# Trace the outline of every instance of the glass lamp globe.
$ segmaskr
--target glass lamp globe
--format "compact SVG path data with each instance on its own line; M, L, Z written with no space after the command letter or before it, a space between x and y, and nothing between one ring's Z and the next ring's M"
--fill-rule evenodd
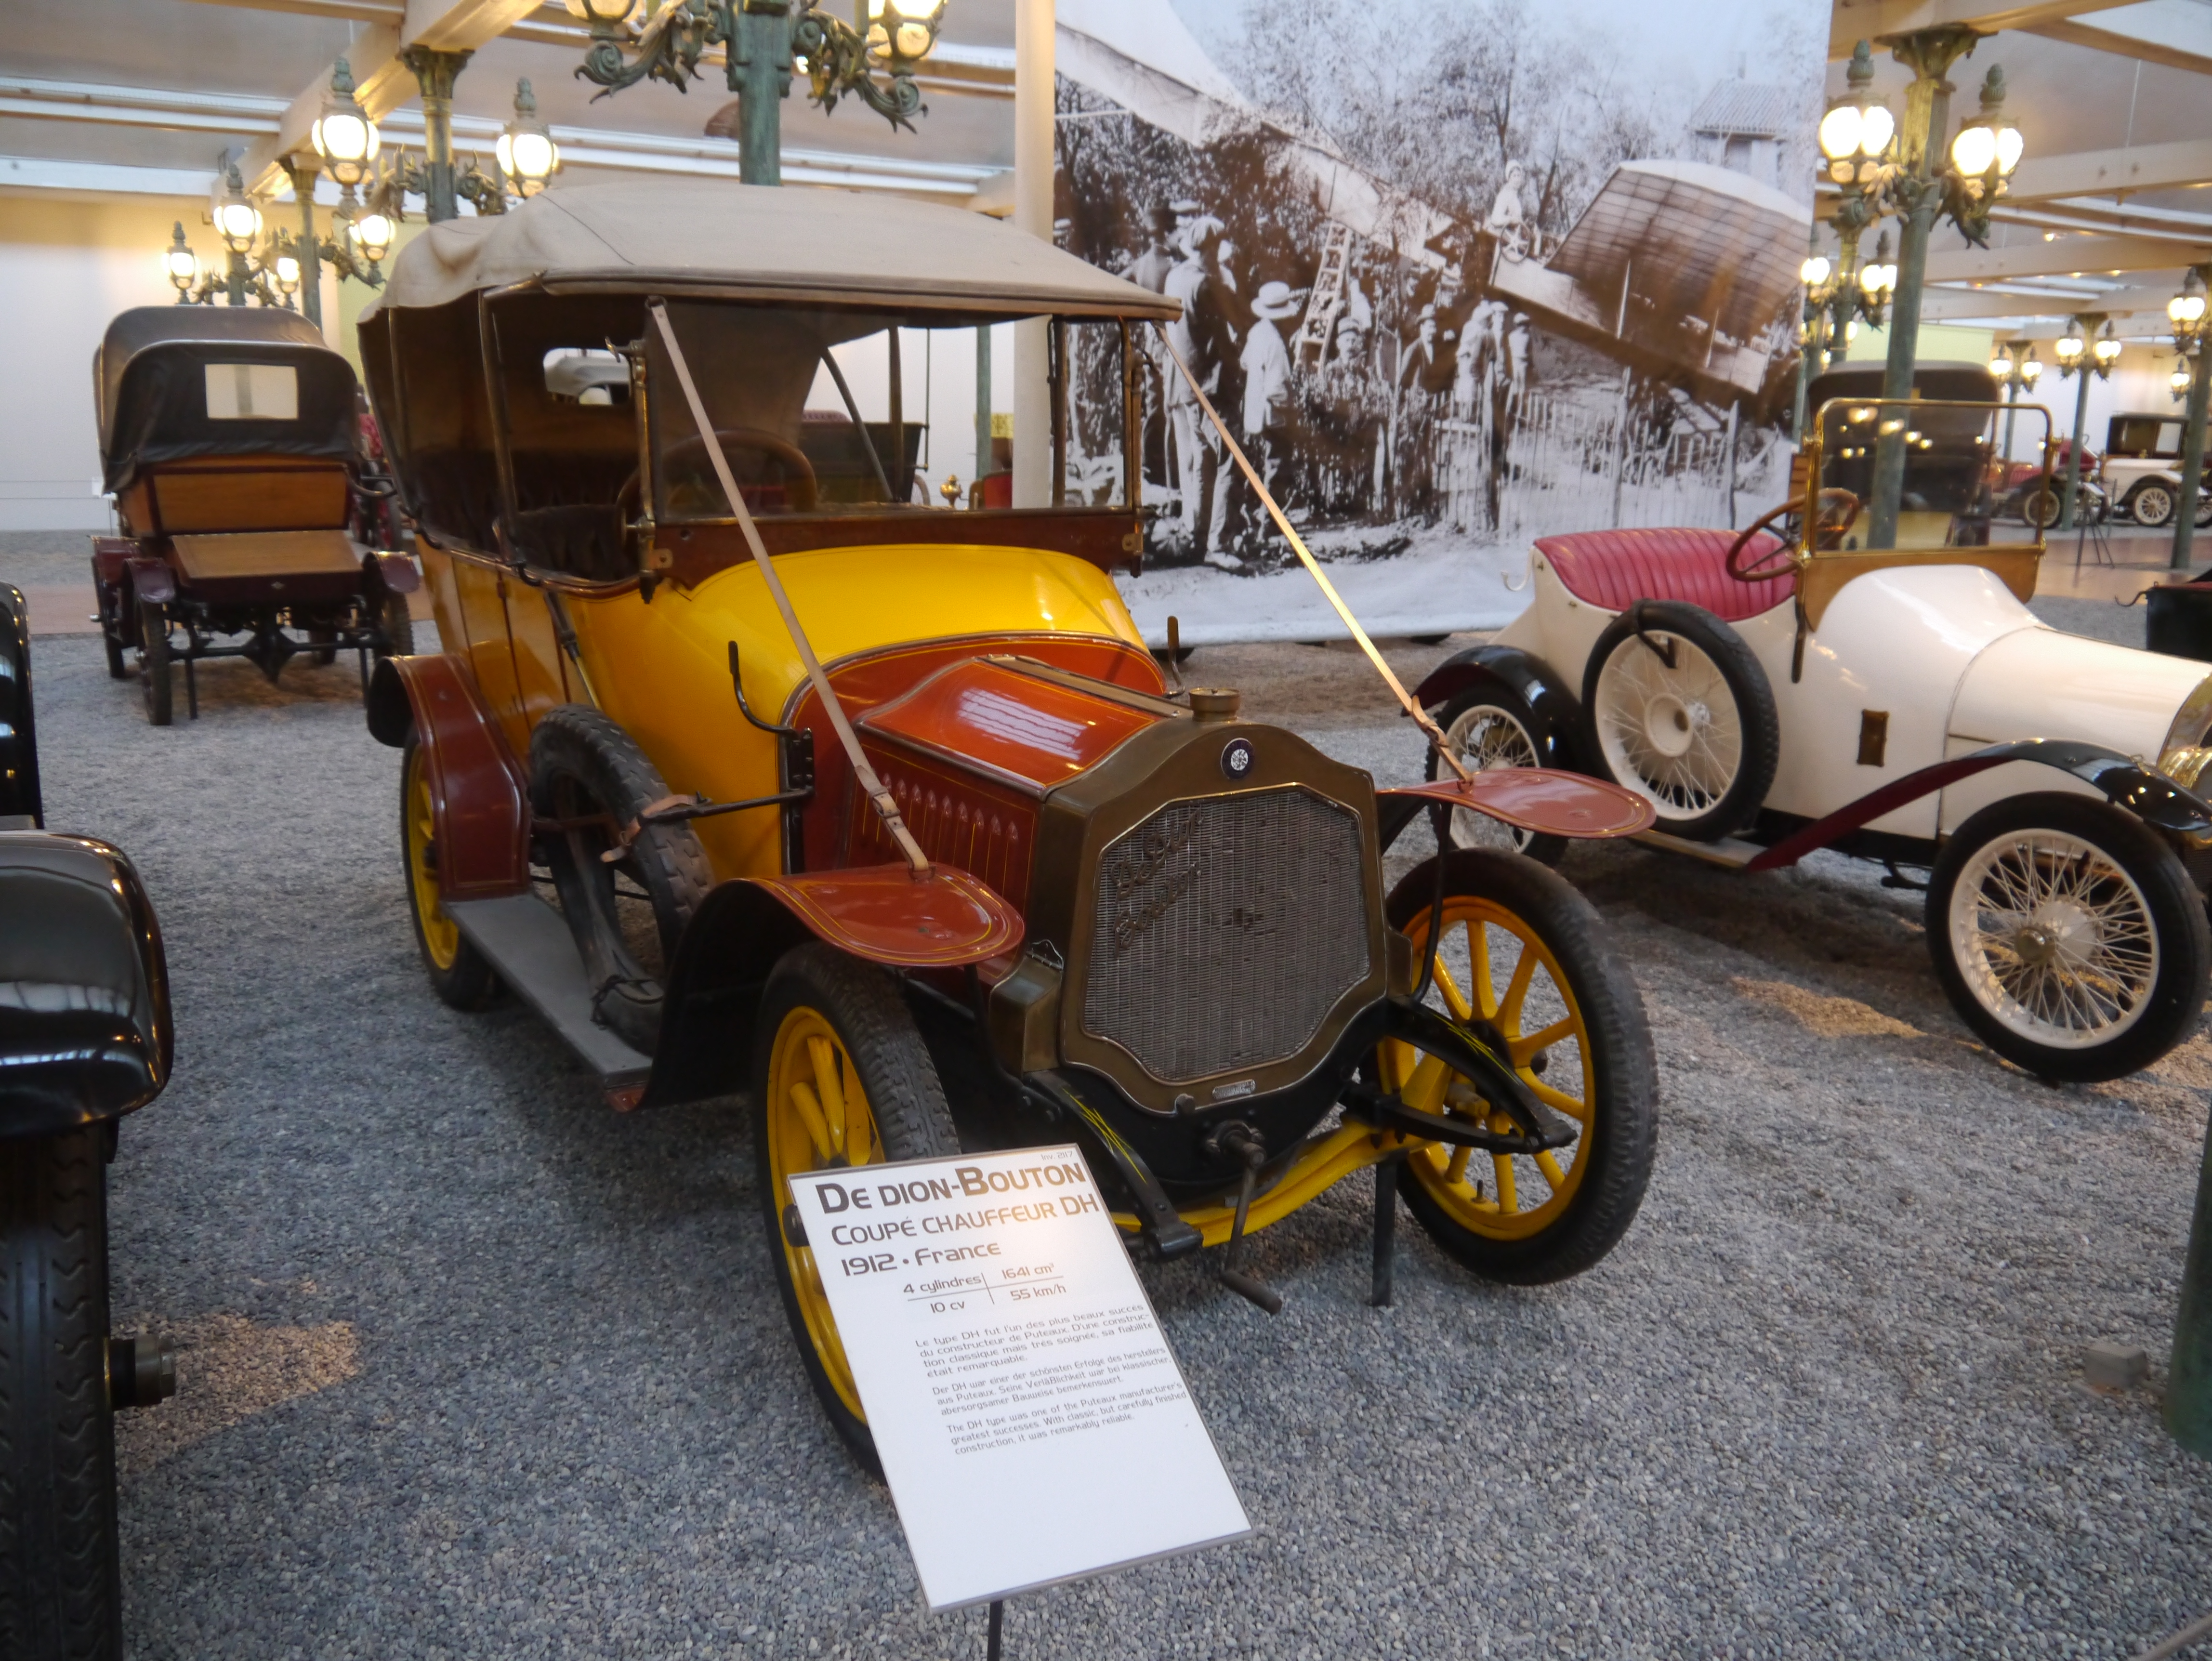
M1814 253L1801 264L1801 281L1808 288L1820 288L1827 283L1832 269L1831 263L1826 256Z
M258 208L249 200L240 196L218 203L213 211L214 223L219 235L228 248L236 252L244 253L251 249L261 229L262 216Z
M357 243L364 258L373 264L380 263L389 251L393 234L392 222L382 213L369 213L352 222L349 228L349 234Z
M2191 370L2185 362L2179 362L2169 375L2169 386L2173 398L2178 400L2185 399L2191 389L2192 382Z
M322 109L310 128L310 143L336 181L343 188L358 185L371 169L380 145L379 130L359 107L348 61L343 57L337 62Z
M2096 341L2094 349L2094 356L2099 367L2108 369L2116 362L2122 352L2122 344L2108 332Z
M591 26L596 30L612 30L625 22L635 9L636 0L563 0L564 6L570 15Z
M496 141L495 149L499 167L526 199L539 192L559 165L558 149L544 125L537 117L537 107L530 82L526 78L519 82L514 105L515 115Z
M2044 368L2042 362L2032 353L2020 366L2019 374L2023 385L2032 390L2039 379Z
M2078 363L2083 353L2084 343L2079 334L2070 332L2056 342L2054 350L2062 368L2069 368Z
M163 252L163 267L167 278L180 292L188 290L197 279L198 269L198 258L186 243L179 221L174 225L173 244Z
M1992 356L1989 366L1991 374L2001 385L2008 383L2014 374L2012 356L2000 350Z

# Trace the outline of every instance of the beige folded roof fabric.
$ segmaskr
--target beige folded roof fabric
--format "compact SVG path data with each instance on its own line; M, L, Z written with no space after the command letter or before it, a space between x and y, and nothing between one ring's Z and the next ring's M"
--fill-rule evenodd
M1179 305L990 218L957 209L880 195L815 189L747 186L715 180L669 180L560 188L540 194L507 214L434 224L400 252L384 291L371 310L441 307L478 291L532 283L554 294L649 289L676 297L707 296L969 312L1172 318Z

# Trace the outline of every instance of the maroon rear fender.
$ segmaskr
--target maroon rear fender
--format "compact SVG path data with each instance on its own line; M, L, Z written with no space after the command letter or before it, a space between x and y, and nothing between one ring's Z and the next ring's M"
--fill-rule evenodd
M422 752L431 790L441 892L447 900L470 900L511 896L530 891L529 849L531 829L526 772L512 753L464 660L453 654L381 659L376 666L367 706L371 734L387 745L404 746L411 738Z
M1383 800L1411 801L1468 809L1530 833L1593 839L1626 837L1650 829L1656 822L1656 812L1648 800L1610 782L1549 769L1503 768L1479 772L1466 781L1453 778L1377 792Z

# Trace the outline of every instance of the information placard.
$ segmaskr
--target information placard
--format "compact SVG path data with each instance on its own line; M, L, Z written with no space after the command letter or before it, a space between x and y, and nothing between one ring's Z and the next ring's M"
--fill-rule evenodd
M794 1175L791 1188L930 1608L941 1612L1249 1535L1250 1525L1079 1150L1067 1146Z

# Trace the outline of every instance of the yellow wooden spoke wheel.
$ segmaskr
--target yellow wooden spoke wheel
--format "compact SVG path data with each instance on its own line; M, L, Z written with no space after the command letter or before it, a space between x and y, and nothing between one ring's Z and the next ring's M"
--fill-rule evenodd
M1530 1093L1578 1127L1574 1142L1531 1155L1500 1153L1436 1142L1410 1152L1401 1192L1437 1244L1480 1274L1518 1283L1547 1281L1577 1273L1602 1256L1632 1220L1648 1179L1653 1151L1656 1069L1638 994L1609 946L1602 921L1573 888L1533 861L1510 855L1464 849L1447 856L1442 906L1434 907L1436 867L1425 865L1400 884L1389 903L1392 924L1412 940L1418 957L1439 940L1430 1003L1509 1061ZM1379 1080L1414 1108L1503 1134L1515 1130L1510 1117L1441 1059L1395 1039L1379 1048Z
M880 1157L872 1108L853 1060L829 1019L819 1009L802 1002L786 1013L770 1043L766 1086L761 1107L776 1214L782 1219L793 1202L788 1177L794 1173L871 1163ZM788 1227L781 1232L786 1268L806 1335L838 1400L856 1419L866 1420L810 1248L792 1244Z
M426 755L419 745L410 739L404 751L401 793L401 841L412 920L419 949L434 989L443 1001L459 1008L479 1008L497 988L494 972L442 908L431 781Z
M794 1244L791 1177L806 1171L956 1153L959 1144L931 1057L894 979L884 971L817 941L793 948L778 964L763 993L754 1030L752 1080L758 1189L787 1314L815 1392L836 1428L864 1462L876 1469L876 1457L860 1401L820 1278L816 1253L836 1250L828 1241Z

